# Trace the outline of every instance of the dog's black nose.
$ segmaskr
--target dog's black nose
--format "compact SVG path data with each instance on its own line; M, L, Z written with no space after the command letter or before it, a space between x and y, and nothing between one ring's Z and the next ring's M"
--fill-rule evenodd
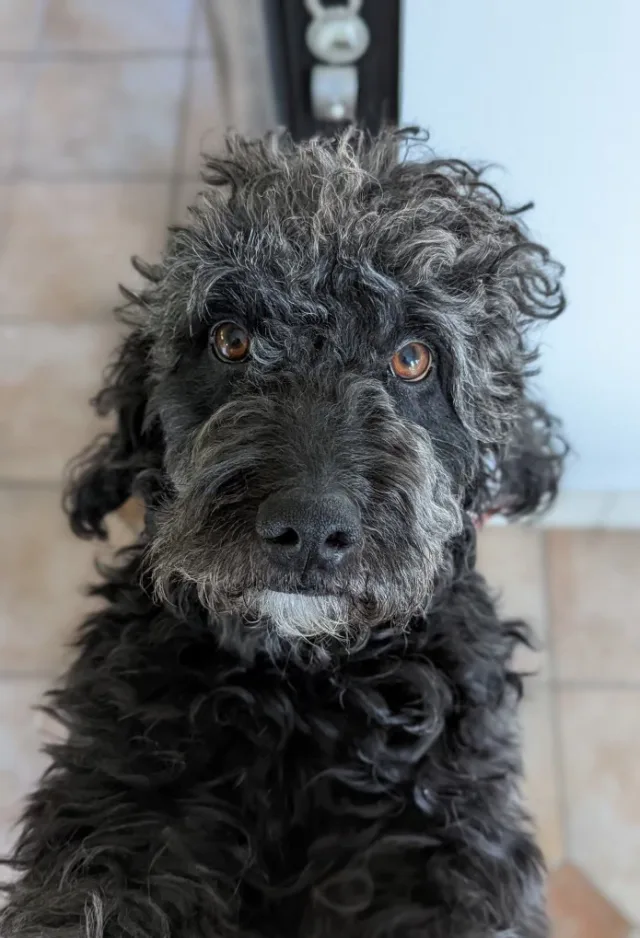
M287 569L300 572L311 569L335 570L358 546L362 539L362 527L358 510L345 494L307 495L297 492L284 492L269 496L260 506L257 517L256 530L273 560Z

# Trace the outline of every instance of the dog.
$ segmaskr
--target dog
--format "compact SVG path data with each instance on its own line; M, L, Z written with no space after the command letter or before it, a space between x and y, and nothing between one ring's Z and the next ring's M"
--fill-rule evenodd
M520 758L515 713L523 682L510 664L515 645L528 639L524 623L501 621L474 559L477 523L491 511L517 518L545 509L556 493L566 449L559 425L528 391L537 355L530 328L564 309L560 267L527 233L519 210L511 211L480 171L460 161L436 159L410 131L386 131L374 139L353 128L333 140L229 139L225 155L205 158L203 192L187 223L171 230L161 264L133 263L147 280L139 293L126 291L121 316L130 329L94 403L100 415L115 415L114 429L77 458L64 498L72 529L81 537L106 537L105 518L134 494L145 503L144 532L102 575L93 591L104 603L80 627L75 661L47 704L66 732L50 749L51 764L25 809L0 924L2 938L537 938L547 936L543 862L519 794Z

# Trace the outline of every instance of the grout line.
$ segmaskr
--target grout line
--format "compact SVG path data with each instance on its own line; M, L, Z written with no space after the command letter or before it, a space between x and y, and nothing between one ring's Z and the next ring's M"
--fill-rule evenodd
M557 674L557 655L550 585L548 534L543 531L541 544L542 554L542 582L547 630L547 649L550 703L552 753L559 811L562 841L563 859L570 855L571 845L569 814L569 800L562 741L561 722L562 715Z
M0 51L0 62L35 64L64 63L93 65L91 64L118 63L132 60L143 61L154 59L207 59L210 54L207 50L199 49L192 49L190 43L182 49L131 49L113 50L87 49L83 50L71 49L47 49L36 46L34 50L18 51ZM37 44L41 41L42 36L38 36Z
M90 317L78 319L41 318L14 314L3 315L0 311L0 322L2 326L23 329L49 326L62 331L88 331L92 332L101 331L108 335L111 331L113 326L120 327L118 321L113 318L114 305L118 302L117 287L116 282L113 300L114 304L111 308L105 304L99 316L95 314Z
M178 182L186 182L197 181L202 178L198 172L174 174L170 171L154 173L122 173L75 173L50 175L15 170L0 177L0 186L10 186L19 183L33 183L51 185L79 185L136 184L171 183L177 176Z

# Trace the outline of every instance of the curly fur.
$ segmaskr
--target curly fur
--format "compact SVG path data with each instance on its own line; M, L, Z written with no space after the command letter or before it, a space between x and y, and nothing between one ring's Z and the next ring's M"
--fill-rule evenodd
M514 714L522 683L509 664L515 644L528 638L522 623L500 622L485 584L474 568L475 518L491 510L518 517L544 508L555 495L565 450L555 420L526 392L536 355L527 327L562 311L559 269L476 170L458 161L415 159L402 136L388 131L374 140L352 130L336 141L230 140L226 157L206 159L205 189L188 225L173 230L161 265L136 264L149 283L140 295L126 293L124 316L132 327L95 403L100 414L116 413L117 428L82 454L71 471L65 504L76 534L105 537L104 518L134 492L145 499L146 531L93 590L105 603L80 630L75 661L48 706L68 731L25 812L0 929L5 938L522 938L546 937L542 863L518 794L520 763ZM270 566L254 534L257 509L270 494L300 487L316 491L339 487L357 508L364 534L361 546L337 573L316 572L303 582ZM210 326L225 319L241 320L253 335L249 363L230 367L210 355ZM432 375L418 385L403 385L388 371L389 356L407 340L426 341L436 357Z

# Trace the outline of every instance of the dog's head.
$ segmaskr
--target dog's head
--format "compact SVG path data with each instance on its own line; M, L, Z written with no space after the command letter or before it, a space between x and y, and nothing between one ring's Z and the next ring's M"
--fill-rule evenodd
M206 189L189 225L173 230L162 265L142 268L151 285L142 295L129 297L134 326L96 402L100 412L116 411L118 430L82 456L72 475L67 500L73 527L81 535L103 534L103 517L139 488L149 502L149 556L157 588L165 595L184 584L196 585L200 602L213 611L289 637L347 636L382 620L402 624L427 603L468 518L496 509L512 515L534 512L554 495L562 456L552 419L527 397L525 384L535 356L526 338L528 324L555 316L563 306L556 267L477 172L459 161L401 159L402 138L390 132L373 141L354 131L335 142L230 141L226 158L206 160Z

